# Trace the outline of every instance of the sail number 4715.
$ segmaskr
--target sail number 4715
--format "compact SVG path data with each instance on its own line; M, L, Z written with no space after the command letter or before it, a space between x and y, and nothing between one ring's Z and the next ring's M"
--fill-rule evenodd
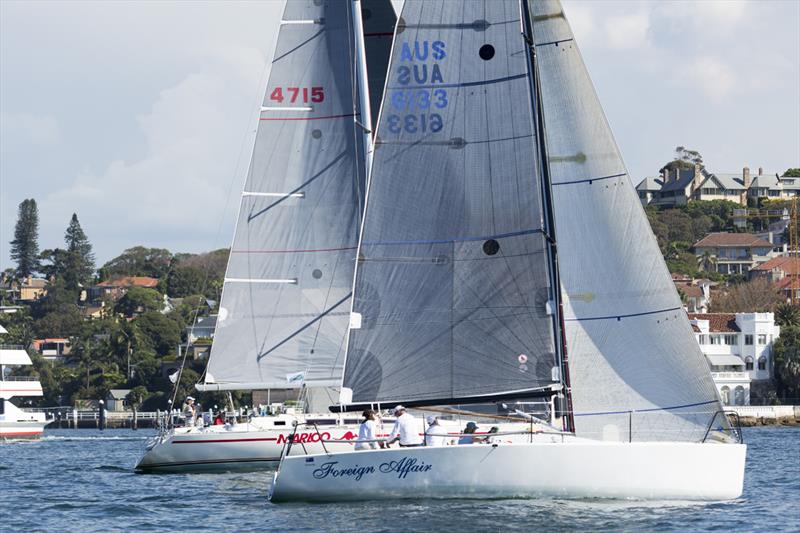
M320 103L325 100L324 87L276 87L270 94L270 100L282 103L287 100L291 103Z

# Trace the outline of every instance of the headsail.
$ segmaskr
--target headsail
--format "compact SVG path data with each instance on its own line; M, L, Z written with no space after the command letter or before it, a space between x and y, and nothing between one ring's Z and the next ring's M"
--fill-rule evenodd
M361 327L351 331L343 386L353 389L353 402L427 401L445 403L478 396L490 399L513 392L529 393L551 385L554 362L553 332L547 311L548 289L539 195L532 150L532 121L529 105L529 74L520 31L518 0L463 2L406 0L396 32L376 140L353 302L354 320Z
M675 288L620 155L570 29L558 0L537 0L530 3L551 174L572 389L577 434L589 437L629 440L701 440L714 412L721 408L707 366L693 335Z
M359 117L360 98L351 2L322 2L315 0L294 0L286 3L261 114L251 165L242 198L235 236L227 270L220 311L205 383L200 389L241 389L339 385L341 380L360 215L362 211L365 180L363 123L369 124L369 117ZM287 376L303 376L291 381Z

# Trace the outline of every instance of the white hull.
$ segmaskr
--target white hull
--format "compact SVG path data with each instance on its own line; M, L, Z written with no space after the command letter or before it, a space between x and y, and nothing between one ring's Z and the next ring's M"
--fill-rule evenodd
M553 442L539 436L534 443L480 444L458 446L407 448L285 458L275 476L270 495L272 502L303 501L336 501L397 498L533 498L537 497L690 500L727 500L739 497L742 493L746 446L742 444L657 442L645 443L602 442L574 438Z
M297 418L285 416L256 418L252 424L238 424L230 428L223 426L211 426L204 428L176 428L155 442L145 453L136 466L136 470L142 472L183 472L206 471L253 470L274 468L280 459L284 447L294 431L293 423ZM327 452L336 453L353 451L358 432L358 424L335 424L331 425L320 425L318 431L311 427L299 428L290 455L321 454ZM463 426L462 422L443 421L454 441ZM527 424L495 424L503 431L526 429ZM393 421L384 421L382 428L378 432L378 437L385 437L392 426ZM422 419L418 419L421 436L424 431ZM274 427L275 422L284 421L285 425ZM489 424L485 424L479 434L484 433Z
M49 421L41 420L43 421L35 420L13 422L0 420L0 440L36 439L41 437L45 427Z

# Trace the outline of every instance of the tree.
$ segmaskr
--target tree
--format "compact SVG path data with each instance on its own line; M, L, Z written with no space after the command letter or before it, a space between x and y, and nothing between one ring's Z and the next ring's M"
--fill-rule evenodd
M710 272L715 271L716 263L716 259L714 255L710 251L706 249L702 256L697 258L698 263L698 267L704 271Z
M675 154L674 159L665 165L659 170L663 172L666 168L672 171L675 169L693 169L695 164L703 165L703 156L697 151L688 149L682 146L677 146L675 149Z
M104 264L99 270L99 275L102 280L110 279L117 276L145 276L157 278L162 278L168 273L172 259L172 254L168 249L150 248L137 246L125 250L122 254Z
M141 287L131 287L117 303L115 307L115 311L124 314L129 317L142 313L161 310L164 306L162 296L157 290Z
M63 280L68 267L68 253L65 249L56 248L54 249L46 249L42 251L39 257L40 263L39 269L46 278L51 280L56 279Z
M76 288L79 286L90 282L95 269L94 256L92 252L92 247L86 235L80 225L77 215L73 213L71 220L65 233L66 253L66 269L64 273L65 282L69 288Z
M21 279L31 275L38 270L39 265L38 256L39 252L38 245L38 209L35 199L27 199L19 204L18 217L10 250L11 259L17 263L16 276Z
M783 173L783 177L800 177L800 168L789 168Z
M775 319L778 325L782 327L796 327L800 326L800 307L787 303L782 303L775 308Z
M143 314L134 321L135 327L143 336L157 354L163 356L174 352L181 340L181 329L177 322L162 313L151 311Z
M192 267L177 267L171 271L167 280L167 294L171 297L184 297L204 292L206 279L204 272L198 268Z
M711 311L732 313L743 312L770 312L782 301L782 297L769 280L764 278L758 278L752 281L739 284L728 288L726 292L716 295L711 302Z
M793 401L800 397L800 328L791 326L781 329L780 336L775 343L773 348L774 352L775 374L778 387L778 395L785 400Z

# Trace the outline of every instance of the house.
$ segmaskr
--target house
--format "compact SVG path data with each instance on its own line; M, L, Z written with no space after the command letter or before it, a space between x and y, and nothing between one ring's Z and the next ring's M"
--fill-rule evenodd
M20 282L14 281L10 282L7 292L13 301L20 302L25 302L27 303L34 302L46 296L47 292L47 288L48 281L45 279L28 276Z
M800 297L800 258L793 256L780 256L772 259L754 268L751 272L751 277L756 278L765 278L775 283L775 285L784 295L787 301L791 300L792 288L796 292L795 298Z
M763 168L758 168L758 175L752 176L749 167L744 167L741 173L713 173L695 163L694 168L682 169L663 169L661 178L644 178L636 188L643 205L655 205L669 207L684 205L693 200L711 201L716 200L732 201L746 207L749 199L765 198L778 199L787 199L797 196L800 191L800 178L781 177L773 173L765 173Z
M689 318L699 345L708 362L714 382L724 405L749 405L751 381L771 380L773 364L772 357L774 341L779 337L780 329L774 322L774 313L689 313Z
M141 276L128 276L116 278L99 283L95 286L90 288L88 297L90 301L95 301L102 298L109 298L116 300L122 297L130 287L139 287L155 289L160 281L156 278Z
M38 352L45 360L52 361L63 361L71 352L70 340L66 338L46 338L44 339L36 339L32 341L32 348Z
M721 274L739 274L746 275L754 268L772 259L776 254L771 243L754 235L745 233L735 233L719 232L711 233L693 245L699 261L707 261L706 270L710 268Z
M131 389L110 389L105 399L106 407L107 410L113 412L120 412L129 410L130 405L127 399L128 394L131 392Z
M210 315L206 317L199 317L193 326L187 326L185 330L188 344L193 344L199 339L204 338L209 339L213 339L217 321L218 315Z
M710 302L710 290L712 283L707 280L701 280L706 283L688 282L675 282L676 289L682 294L685 310L690 313L707 313Z

